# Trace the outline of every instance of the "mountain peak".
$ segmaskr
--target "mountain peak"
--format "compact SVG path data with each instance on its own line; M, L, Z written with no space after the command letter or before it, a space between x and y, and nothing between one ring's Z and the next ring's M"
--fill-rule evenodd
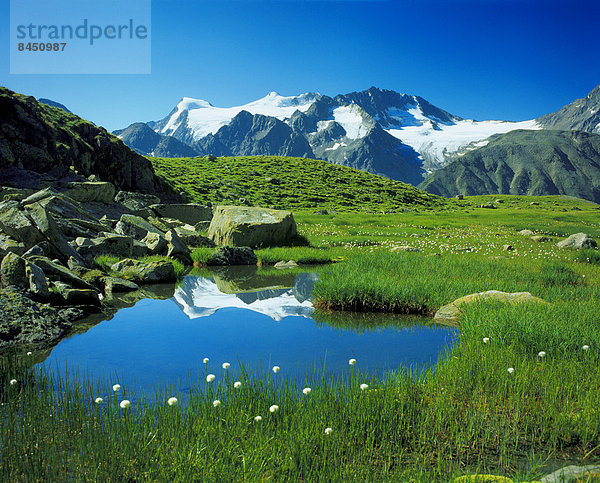
M177 105L178 110L188 110L196 109L209 108L214 107L210 102L200 99L196 99L187 97L183 97Z

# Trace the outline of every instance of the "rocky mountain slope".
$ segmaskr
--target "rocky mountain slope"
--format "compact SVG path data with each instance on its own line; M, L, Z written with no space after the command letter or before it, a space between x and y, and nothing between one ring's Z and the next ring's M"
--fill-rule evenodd
M578 99L560 109L553 113L547 114L537 119L537 121L544 129L577 130L600 134L600 85L595 88L584 98Z
M93 175L104 181L110 181L120 190L139 191L166 194L166 189L156 176L150 162L130 149L119 139L105 130L61 109L39 103L35 98L15 93L0 86L0 179L3 185L37 188L79 179Z
M549 130L535 131L520 130L491 137L487 145L466 153L450 164L432 173L419 187L431 193L444 196L486 194L544 195L560 194L573 196L593 201L600 202L600 135L592 134L579 131L561 131Z
M516 123L500 121L481 121L466 120L438 108L420 97L372 87L364 91L330 97L314 93L285 97L273 92L263 98L245 105L228 108L218 108L203 100L183 98L168 116L159 121L145 123L159 135L173 137L191 147L197 155L271 155L315 157L336 164L349 166L414 184L419 183L427 172L446 164L454 154L491 135L519 128L536 129L536 121ZM154 152L154 147L139 144L123 135L124 130L114 132L138 152Z

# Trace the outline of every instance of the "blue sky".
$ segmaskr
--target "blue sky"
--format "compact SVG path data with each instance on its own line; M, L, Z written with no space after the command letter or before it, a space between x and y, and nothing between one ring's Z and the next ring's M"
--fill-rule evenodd
M374 86L417 95L454 114L467 118L523 120L538 117L584 95L600 83L599 41L600 1L460 0L357 1L245 0L152 0L152 73L144 75L9 75L9 1L2 0L0 84L18 92L54 99L85 118L113 130L135 122L164 118L182 96L203 98L220 107L245 104L274 90L285 96L314 91L331 96Z

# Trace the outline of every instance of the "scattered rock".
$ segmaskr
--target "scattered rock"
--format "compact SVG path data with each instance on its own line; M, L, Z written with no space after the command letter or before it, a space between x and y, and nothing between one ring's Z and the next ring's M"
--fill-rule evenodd
M503 251L514 251L515 249L512 245L508 244L504 245L503 246Z
M116 233L134 238L141 241L149 232L155 233L164 236L164 232L163 232L148 222L143 218L139 216L127 214L121 215L121 217L115 228Z
M31 262L25 261L25 272L29 285L29 291L34 298L39 298L45 300L50 297L50 293L45 275L41 268Z
M208 236L216 245L227 245L256 247L287 244L297 236L296 224L290 211L286 211L252 207L226 206L217 206L208 231Z
M297 268L298 264L293 260L290 260L286 262L285 261L281 261L277 262L274 266L274 268L281 269L288 269Z
M547 236L541 235L536 235L531 237L532 240L540 243L553 241L552 240L552 238Z
M49 246L48 242L40 242L25 252L22 256L25 258L29 258L33 256L45 256L48 254L49 250Z
M115 196L115 201L125 206L137 214L149 216L153 216L153 212L150 208L151 205L160 203L160 199L153 195L143 193L120 191Z
M487 300L493 300L505 303L515 304L518 303L547 303L542 299L534 296L528 292L523 292L509 293L493 290L472 294L459 298L447 305L441 307L435 314L434 320L455 320L459 318L460 314L460 307L465 304Z
M329 214L327 210L325 209L320 209L322 210L318 210L314 212L313 213L313 214L322 215L327 215Z
M187 246L198 247L214 247L214 243L208 238L199 234L191 225L186 225L182 227L176 227L174 230L178 236Z
M45 238L27 214L27 212L21 210L17 201L5 201L0 204L0 230L14 240L23 243L25 250L30 248L39 242L44 240Z
M463 200L464 198L464 196L462 195L456 195L455 198L457 200Z
M258 260L252 249L248 247L232 247L226 246L218 249L214 252L207 262L207 265L225 266L226 265L256 265Z
M44 273L49 279L59 281L80 288L94 290L93 286L81 278L65 267L45 257L31 257L30 259L33 263L41 268Z
M140 288L136 283L126 280L119 278L106 276L102 279L105 286L105 291L107 294L119 292L127 292L137 290Z
M143 262L138 260L128 259L124 259L112 265L111 270L119 273L128 280L138 283L147 283L174 282L176 279L173 263L169 261L161 261Z
M147 247L151 254L155 255L159 255L166 254L167 250L167 242L164 236L162 236L157 233L149 232L146 236L142 241Z
M537 206L540 204L537 202L530 202L529 205L532 206Z
M497 199L493 202L500 204L504 203L504 200L502 199Z
M0 270L2 285L3 288L14 287L18 289L25 290L29 288L29 282L26 274L25 265L25 260L21 257L11 252L6 255L3 259L0 266Z
M171 230L165 234L165 239L167 242L167 256L174 258L181 261L185 264L191 264L192 262L190 251L186 245L179 237L175 231Z
M81 202L91 202L112 203L114 199L116 189L112 183L106 182L70 182L67 189L63 194L76 201Z
M570 236L566 239L558 242L557 246L560 248L583 249L593 248L597 248L597 244L596 241L584 233L578 233Z
M97 291L93 289L87 289L73 288L64 282L56 281L52 283L67 305L80 305L93 306L101 304Z
M417 252L421 251L418 248L407 245L399 245L401 246L396 246L390 249L391 252Z
M28 344L51 343L61 338L72 325L60 315L55 309L42 305L26 297L17 291L10 289L1 289L0 294L0 333L0 350L8 346L16 344Z
M179 220L190 225L194 225L200 222L209 221L212 219L212 208L208 206L195 203L190 203L186 204L156 204L149 206L160 218L171 218Z
M492 209L496 209L496 206L493 204L483 204L479 206L481 207L480 208Z
M25 245L7 236L0 233L0 260L9 252L15 253L19 255L23 255L26 251Z
M591 465L583 466L571 465L562 468L540 479L540 483L560 483L570 481L596 481L589 478L594 474L599 477L600 465Z
M524 229L520 231L517 233L524 236L531 236L535 233L534 232L528 229Z

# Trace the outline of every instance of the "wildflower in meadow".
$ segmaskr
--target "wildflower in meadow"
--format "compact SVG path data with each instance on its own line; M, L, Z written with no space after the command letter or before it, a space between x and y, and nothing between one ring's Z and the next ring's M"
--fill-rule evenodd
M509 367L507 370L507 372L511 374L514 373L515 369L513 367Z
M114 384L112 387L113 391L115 392L120 391L121 387L119 384Z
M203 360L203 363L206 364L209 362L209 358L205 357Z
M131 402L128 400L124 400L120 402L120 407L123 409L129 408L131 406Z
M178 398L173 397L169 398L167 402L169 406L173 406L173 405L177 404L178 400L176 399Z
M538 354L538 357L542 358L546 356L546 352L542 351L541 350Z
M486 344L488 343L490 339L488 338L490 337L484 337L483 339L483 343Z
M330 435L332 432L333 431L331 427L326 427L324 431L326 435Z
M10 379L10 385L15 385L17 384L17 380L16 379L12 379L11 381Z
M221 404L220 400L214 400L213 402L213 406L216 407L217 407Z
M279 408L279 406L277 405L271 405L269 409L271 413L275 413Z
M222 364L222 368L224 369L228 369L230 367L230 363L226 362Z
M357 361L355 361L357 360L353 358L351 359L350 359L348 363L350 364L348 365L355 365Z
M254 421L256 422L260 422L262 419L263 418L259 415L258 415L254 417Z
M240 381L236 381L235 383L234 381L234 388L239 389L241 386L242 385Z
M302 391L304 395L307 395L311 392L311 388L309 387L307 387L302 390L304 391Z
M359 386L359 387L361 391L363 391L367 389L368 389L369 386L366 384L364 383Z
M589 349L589 345L585 345L581 348L585 351L588 351Z
M213 382L215 379L215 375L213 374L208 374L206 378L206 381L209 383Z
M273 366L272 370L274 373L278 373L280 369L280 367L278 366Z
M103 402L103 398L99 397L98 397L93 401L97 404L99 404Z

